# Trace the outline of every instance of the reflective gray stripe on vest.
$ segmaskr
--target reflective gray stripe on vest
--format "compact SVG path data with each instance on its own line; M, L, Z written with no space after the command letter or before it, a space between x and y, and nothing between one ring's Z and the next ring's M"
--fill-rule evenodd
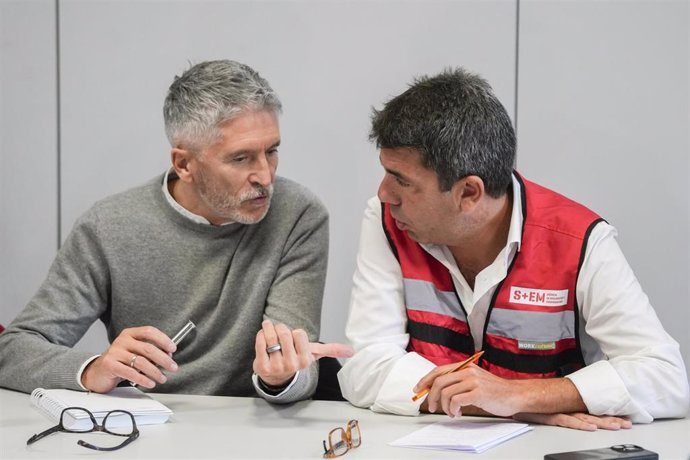
M431 282L420 280L403 278L403 282L405 295L406 306L411 309L434 313L448 316L466 321L465 315L456 296L455 292L447 292L438 290Z
M491 317L487 330L488 334L511 338L520 341L545 342L553 342L563 339L575 337L574 324L574 311L561 311L552 313L494 308L491 313Z

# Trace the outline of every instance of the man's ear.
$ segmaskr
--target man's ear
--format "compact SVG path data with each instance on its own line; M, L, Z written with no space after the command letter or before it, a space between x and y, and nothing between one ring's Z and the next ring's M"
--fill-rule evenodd
M476 208L485 194L485 190L483 180L478 176L471 175L473 176L468 176L455 183L451 189L451 192L458 207L461 212L467 212Z
M194 157L193 153L191 151L177 147L171 149L171 157L172 165L179 179L184 182L192 182L192 177L191 164Z

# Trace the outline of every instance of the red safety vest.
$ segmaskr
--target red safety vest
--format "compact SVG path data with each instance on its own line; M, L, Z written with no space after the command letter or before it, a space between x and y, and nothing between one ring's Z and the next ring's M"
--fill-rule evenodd
M508 378L532 378L562 376L584 366L578 335L578 309L575 297L576 284L589 233L602 219L590 210L552 191L523 179L515 172L516 178L520 181L523 218L521 249L515 256L506 277L497 287L491 300L484 328L483 355L478 364L496 375ZM461 361L474 353L474 344L467 320L467 314L455 290L449 271L403 231L398 230L387 206L382 206L383 228L402 270L409 336L408 351L414 351L438 365Z

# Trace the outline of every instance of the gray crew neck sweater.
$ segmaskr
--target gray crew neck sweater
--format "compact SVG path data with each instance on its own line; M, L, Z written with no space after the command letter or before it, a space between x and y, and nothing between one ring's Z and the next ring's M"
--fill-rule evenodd
M198 326L180 345L174 357L180 369L152 391L174 393L245 396L257 395L251 380L255 337L264 318L305 330L312 341L318 340L321 307L327 264L328 242L328 214L320 202L307 188L278 176L270 209L263 221L252 225L235 224L216 226L195 223L175 211L165 199L160 176L144 185L102 200L80 217L56 257L44 283L29 303L0 337L0 386L27 392L37 387L80 389L75 377L80 366L91 356L104 350L82 351L71 348L98 318L105 324L110 342L125 328L146 325L154 326L171 336L190 319ZM316 366L311 366L289 397L290 401L310 397L316 385Z

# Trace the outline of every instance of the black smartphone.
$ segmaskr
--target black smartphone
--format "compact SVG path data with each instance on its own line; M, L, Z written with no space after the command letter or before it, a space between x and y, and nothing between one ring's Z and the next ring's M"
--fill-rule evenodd
M658 460L658 454L633 444L622 444L609 447L596 449L575 451L548 454L544 456L544 460L607 460L624 459L647 460Z

